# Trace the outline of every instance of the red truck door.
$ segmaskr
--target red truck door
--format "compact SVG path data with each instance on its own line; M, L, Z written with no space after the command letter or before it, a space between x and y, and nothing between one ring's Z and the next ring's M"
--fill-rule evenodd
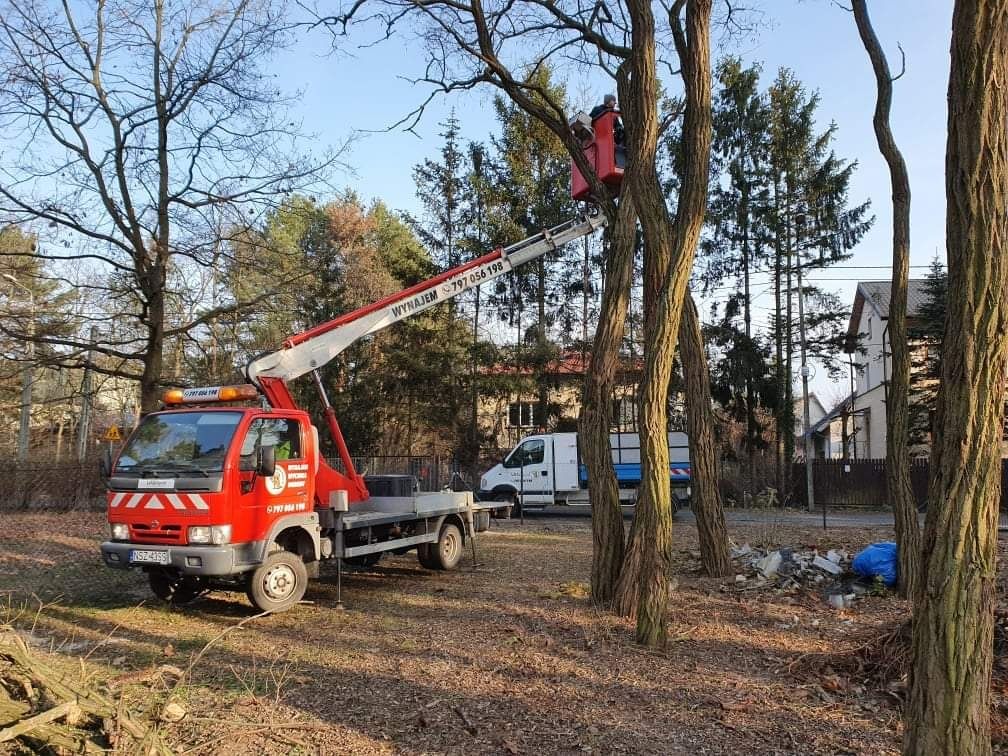
M285 515L311 512L313 508L308 453L310 446L308 431L297 418L271 416L256 417L251 422L242 441L239 460L240 492L235 510L235 529L241 528L242 534L235 533L235 540L249 541L260 540L267 535L274 521ZM273 477L265 478L254 473L259 447L273 446L276 452L276 469Z

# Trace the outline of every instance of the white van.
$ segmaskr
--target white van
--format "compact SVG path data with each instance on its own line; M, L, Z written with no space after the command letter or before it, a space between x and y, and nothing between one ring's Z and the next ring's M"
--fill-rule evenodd
M499 501L515 511L554 505L589 505L587 471L580 454L577 433L556 433L527 436L498 464L482 475L478 493L479 501ZM612 433L610 437L613 461L620 490L620 503L631 504L635 503L641 478L640 438L637 433ZM681 432L670 432L668 436L670 460L670 476L674 497L679 504L689 499L690 467L687 435Z

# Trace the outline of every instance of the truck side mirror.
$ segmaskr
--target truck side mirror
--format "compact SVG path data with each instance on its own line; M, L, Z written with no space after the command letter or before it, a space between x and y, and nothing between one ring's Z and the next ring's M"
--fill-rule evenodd
M271 445L259 447L257 454L255 471L257 475L264 477L273 477L276 467L276 456L275 447Z
M107 480L111 476L112 464L111 453L109 449L105 448L99 460L99 469L100 475L103 480Z

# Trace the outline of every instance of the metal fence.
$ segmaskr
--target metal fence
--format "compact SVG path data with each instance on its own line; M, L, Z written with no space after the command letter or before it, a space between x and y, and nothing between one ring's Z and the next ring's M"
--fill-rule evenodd
M0 468L0 511L46 510L50 511L101 510L105 507L104 485L100 475L98 458L81 462L61 460L35 460L24 463L9 461ZM470 487L474 484L452 458L435 455L384 455L352 458L357 471L364 475L411 475L417 478L421 491L436 491L451 485L457 472ZM337 469L343 469L338 459L329 459L330 463ZM478 469L490 467L490 463Z
M0 467L0 511L46 510L51 511L101 511L105 506L104 489L97 459L89 459L82 463L64 461L33 460L23 464L11 461ZM887 507L886 462L881 459L865 460L814 460L813 465L814 492L817 505L832 507ZM362 475L411 475L416 477L421 491L436 491L460 482L467 488L478 488L479 480L473 480L452 457L436 455L381 455L352 457L356 470ZM922 507L926 502L929 471L929 460L914 460L911 464L911 482L918 505ZM804 463L795 463L793 470L794 492L790 504L806 506ZM1002 463L1002 508L1008 508L1008 459ZM500 460L499 454L487 453L476 468L482 472ZM335 469L343 469L338 459L329 459Z
M814 495L817 508L822 505L830 507L889 507L886 477L886 459L866 459L854 460L813 460ZM928 459L911 460L910 471L911 483L918 508L924 508L927 499L930 464ZM793 470L794 492L794 501L807 506L804 463L795 463ZM1008 509L1008 460L1002 460L1001 491L1001 509Z
M97 459L83 462L58 462L30 461L26 463L8 463L0 467L0 510L98 511L105 507L104 484L101 478Z

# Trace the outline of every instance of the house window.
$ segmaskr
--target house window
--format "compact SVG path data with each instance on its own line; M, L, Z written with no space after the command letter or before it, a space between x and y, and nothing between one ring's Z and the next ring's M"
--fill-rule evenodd
M612 399L612 425L620 429L636 429L637 419L637 408L635 400L631 396Z
M870 370L870 361L866 360L864 364L864 371L865 385L867 391L871 388Z
M870 341L874 338L873 329L873 319L870 315L867 322L868 326L868 335Z
M532 402L513 402L508 405L507 427L519 428L536 427L542 425L539 421L537 410L538 403Z

